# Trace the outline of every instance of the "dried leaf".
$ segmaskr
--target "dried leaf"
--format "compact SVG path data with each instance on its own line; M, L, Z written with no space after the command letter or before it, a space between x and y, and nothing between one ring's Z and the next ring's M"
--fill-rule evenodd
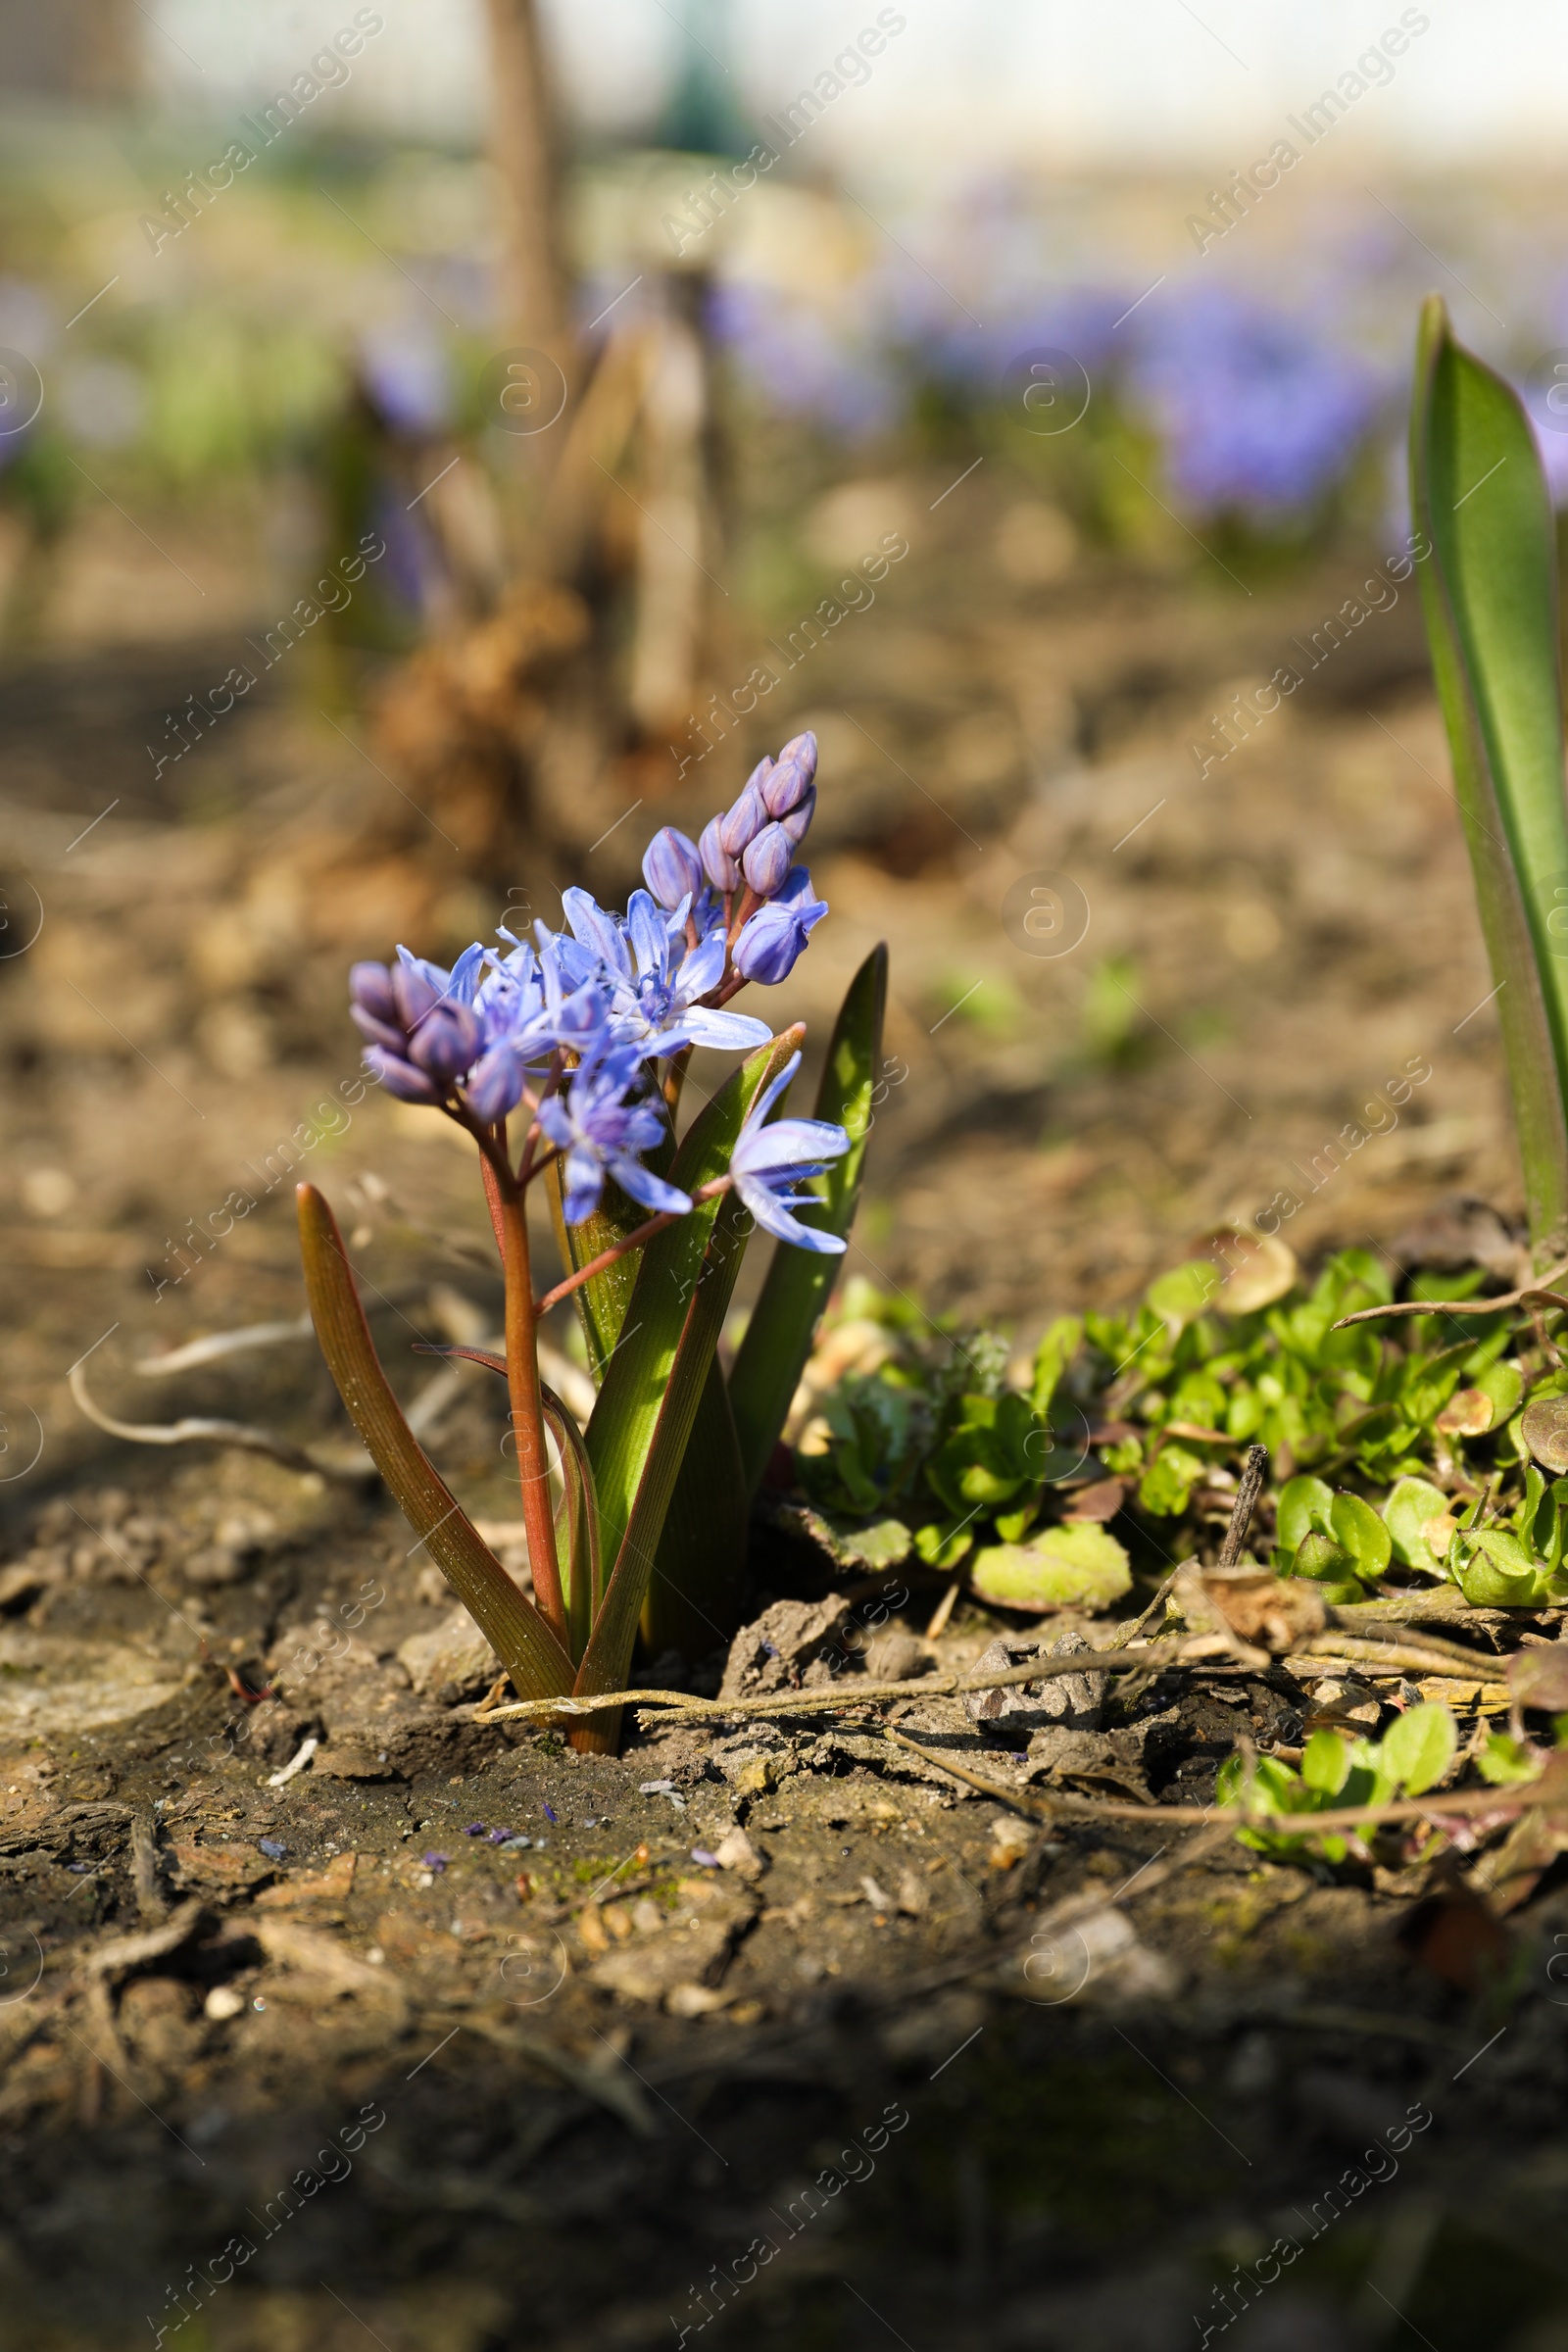
M1216 1571L1201 1574L1195 1579L1205 1599L1218 1611L1232 1631L1245 1641L1258 1642L1279 1655L1293 1649L1301 1640L1323 1630L1328 1618L1324 1598L1316 1585L1305 1579L1279 1579L1255 1570Z
M1559 1642L1547 1645L1526 1647L1511 1658L1506 1672L1509 1688L1517 1704L1551 1712L1568 1710L1568 1644Z
M1205 1236L1201 1245L1221 1267L1224 1278L1212 1303L1228 1316L1253 1312L1282 1298L1294 1285L1299 1268L1295 1252L1281 1238L1256 1235L1229 1227L1222 1227Z
M1477 1387L1458 1390L1438 1415L1435 1424L1437 1430L1446 1435L1478 1436L1486 1433L1493 1425L1494 1405L1492 1397Z

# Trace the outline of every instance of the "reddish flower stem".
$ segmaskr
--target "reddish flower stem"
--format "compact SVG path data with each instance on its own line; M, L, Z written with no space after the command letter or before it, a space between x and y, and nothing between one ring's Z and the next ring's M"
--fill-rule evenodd
M503 1264L506 1302L505 1319L507 1374L528 1552L536 1602L547 1622L569 1652L570 1642L558 1562L536 1352L537 1311L533 1303L526 1219L521 1192L507 1162L504 1140L499 1151L481 1147L481 1164L487 1200Z
M683 1212L665 1211L658 1213L618 1243L605 1250L534 1302L533 1311L536 1318L543 1315L584 1283L634 1250L643 1247ZM716 1197L729 1189L732 1180L727 1174L700 1188L692 1197L695 1201L703 1201Z

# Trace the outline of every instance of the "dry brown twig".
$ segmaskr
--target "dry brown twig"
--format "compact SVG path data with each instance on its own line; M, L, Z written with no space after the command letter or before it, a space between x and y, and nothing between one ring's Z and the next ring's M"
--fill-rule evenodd
M1474 1315L1494 1313L1538 1301L1568 1309L1568 1298L1548 1288L1568 1272L1568 1258L1535 1280L1510 1293L1463 1300L1407 1300L1357 1310L1330 1327L1337 1330L1378 1319L1426 1314Z

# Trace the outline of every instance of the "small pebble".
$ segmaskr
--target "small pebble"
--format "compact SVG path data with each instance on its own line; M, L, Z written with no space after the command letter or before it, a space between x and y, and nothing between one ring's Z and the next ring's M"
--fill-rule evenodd
M258 1840L260 1850L270 1858L275 1860L280 1860L285 1857L288 1849L283 1842L274 1838L264 1838Z

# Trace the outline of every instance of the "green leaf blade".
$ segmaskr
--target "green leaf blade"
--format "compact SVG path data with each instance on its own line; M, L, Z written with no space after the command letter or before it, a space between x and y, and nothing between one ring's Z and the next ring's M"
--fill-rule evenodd
M1568 903L1568 815L1564 793L1553 516L1531 428L1517 398L1504 381L1452 340L1444 305L1433 297L1421 316L1410 445L1413 514L1431 551L1419 573L1422 605L1494 978L1524 1165L1531 1236L1539 1257L1555 1250L1568 1228L1568 916L1554 929Z
M1454 1720L1446 1704L1426 1702L1408 1708L1390 1728L1379 1745L1378 1760L1381 1770L1412 1796L1425 1792L1441 1779L1453 1759L1457 1744Z

